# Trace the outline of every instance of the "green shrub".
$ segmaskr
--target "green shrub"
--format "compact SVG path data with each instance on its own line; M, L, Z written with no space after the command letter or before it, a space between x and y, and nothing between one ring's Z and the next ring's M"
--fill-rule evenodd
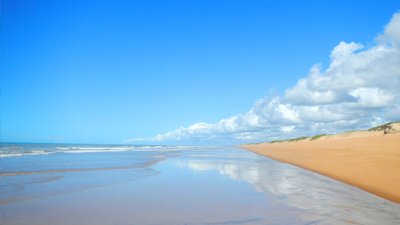
M394 123L392 122L388 123L386 123L386 124L375 127L372 128L367 131L383 131L387 129L390 129L391 127L390 125Z

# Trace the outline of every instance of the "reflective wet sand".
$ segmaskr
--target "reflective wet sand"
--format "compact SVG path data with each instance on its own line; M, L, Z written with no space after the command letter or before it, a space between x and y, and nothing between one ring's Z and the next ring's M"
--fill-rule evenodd
M1 224L400 224L400 205L381 198L354 187L315 173L293 166L275 161L238 148L201 149L183 151L146 153L92 153L79 156L81 161L103 158L109 167L114 167L120 160L123 165L134 167L140 164L128 164L130 156L142 163L148 161L154 162L145 167L119 170L106 170L71 172L61 172L1 177ZM43 155L30 157L47 157L51 155ZM126 154L122 158L117 154ZM95 165L102 165L98 160ZM91 167L88 162L85 167ZM93 154L105 154L97 156ZM45 158L39 160L45 162Z

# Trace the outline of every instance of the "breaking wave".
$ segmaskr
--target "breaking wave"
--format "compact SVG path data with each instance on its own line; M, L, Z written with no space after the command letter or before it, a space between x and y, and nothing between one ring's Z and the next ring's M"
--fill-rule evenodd
M83 153L90 153L113 152L136 151L164 152L173 151L180 151L193 150L201 148L214 148L217 146L159 146L161 145L155 146L129 146L115 145L109 146L105 145L101 146L79 145L64 145L34 144L30 145L26 144L15 144L11 146L4 146L4 143L0 149L0 157L10 157L27 156L42 155L58 153L65 153L69 154L72 153L76 154Z

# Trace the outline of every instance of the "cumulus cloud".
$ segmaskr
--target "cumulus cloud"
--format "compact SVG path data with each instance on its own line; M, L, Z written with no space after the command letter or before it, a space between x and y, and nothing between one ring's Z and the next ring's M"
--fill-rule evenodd
M400 120L400 28L400 13L395 13L382 34L378 35L375 46L365 50L362 44L353 42L349 43L342 42L332 50L330 57L331 61L329 67L325 71L321 71L321 64L316 64L311 68L307 77L300 79L296 85L286 90L283 96L272 94L255 102L254 106L249 112L225 119L215 124L197 123L186 128L182 127L173 131L150 138L137 138L126 141L210 141L221 142L225 141L241 143L252 141L263 141L300 136L311 135L318 133L336 133L351 129L364 129L388 121Z

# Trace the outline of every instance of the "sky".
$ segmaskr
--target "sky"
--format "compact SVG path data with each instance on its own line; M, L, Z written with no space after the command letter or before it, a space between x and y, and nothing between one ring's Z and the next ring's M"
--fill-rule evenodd
M400 120L400 4L398 0L374 1L140 1L111 1L71 0L65 1L35 0L3 0L1 6L1 142L124 144L232 145L363 129L387 122Z

